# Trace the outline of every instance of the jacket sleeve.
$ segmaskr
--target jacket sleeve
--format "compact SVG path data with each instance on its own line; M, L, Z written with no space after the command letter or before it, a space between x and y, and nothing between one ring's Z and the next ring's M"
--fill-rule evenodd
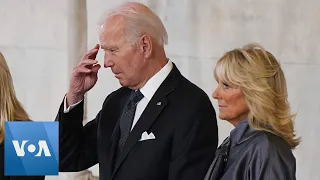
M218 132L215 111L209 99L207 98L198 103L195 109L193 109L191 113L188 113L188 117L182 121L177 124L174 136L171 160L169 172L169 180L188 180L203 179L214 157L218 142Z
M97 115L94 119L83 126L83 116L84 112L83 108L84 104L84 101L81 101L78 105L73 108L67 113L64 112L64 103L62 102L57 116L55 121L59 121L59 172L71 172L80 171L88 168L98 163L97 152L97 127L101 111Z
M246 173L247 173L248 180L257 180L255 179L264 180L296 180L295 174L296 172L296 164L295 159L291 151L290 147L283 143L273 142L276 141L281 141L278 139L270 139L266 136L261 137L256 147L251 156L251 160L249 162L249 166Z
M10 177L9 180L45 180L45 176L13 176L15 177Z

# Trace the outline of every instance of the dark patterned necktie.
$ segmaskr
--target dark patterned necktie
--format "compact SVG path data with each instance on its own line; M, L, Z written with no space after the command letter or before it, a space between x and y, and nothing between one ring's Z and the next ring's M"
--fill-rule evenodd
M136 109L137 103L144 97L140 90L136 90L131 96L125 108L121 117L119 125L120 125L120 138L118 144L118 155L119 155L130 133L134 117Z

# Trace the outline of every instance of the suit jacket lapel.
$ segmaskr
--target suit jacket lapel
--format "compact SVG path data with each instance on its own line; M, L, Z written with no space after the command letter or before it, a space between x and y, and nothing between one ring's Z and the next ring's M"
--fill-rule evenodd
M110 141L105 143L109 143L108 155L108 159L107 162L110 168L110 175L109 173L110 177L114 171L115 161L115 157L117 156L117 152L118 142L120 137L120 133L119 122L123 110L128 101L129 98L132 91L128 89L128 91L124 93L124 94L122 97L119 102L120 104L120 108L118 108L122 110L119 111L118 118L118 119L114 126L113 124L112 126L109 124L106 125L107 131L113 131L111 135ZM113 129L111 128L114 127Z
M112 179L116 172L136 143L140 140L142 133L148 130L155 121L161 112L166 106L167 104L167 100L166 96L172 92L176 87L179 72L175 65L174 65L172 70L168 76L160 86L148 104L146 108L139 119L137 123L134 127L129 136L124 146L121 155L120 153L119 162L115 166L114 172L111 179Z
M111 175L114 171L115 163L115 158L117 155L117 151L118 141L120 137L119 120L116 124L114 131L111 138L109 152L110 150L109 156L110 154L109 159L111 161L107 162L109 163L109 167L111 167Z

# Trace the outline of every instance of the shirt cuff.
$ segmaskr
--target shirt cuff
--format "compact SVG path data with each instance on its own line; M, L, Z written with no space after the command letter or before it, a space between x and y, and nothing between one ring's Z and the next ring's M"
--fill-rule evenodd
M64 102L64 113L67 113L80 103L84 100L83 99L76 103L71 105L67 108L66 105L67 107L66 97L65 95Z

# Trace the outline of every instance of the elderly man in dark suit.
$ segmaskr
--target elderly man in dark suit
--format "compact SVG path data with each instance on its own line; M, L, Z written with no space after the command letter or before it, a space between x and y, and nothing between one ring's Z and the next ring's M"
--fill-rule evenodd
M78 66L74 68L71 78L69 89L60 107L57 119L60 125L60 171L66 172L83 170L99 163L100 180L194 180L203 178L214 156L218 141L218 133L215 111L207 95L198 87L182 76L175 64L166 57L164 46L167 42L167 32L160 19L147 7L139 3L124 3L109 14L101 28L99 39L100 43L84 55ZM91 89L97 81L97 74L100 66L95 59L100 47L105 51L104 62L104 67L112 70L122 87L107 96L100 111L95 118L84 126L82 125L83 115L83 101L85 93Z

